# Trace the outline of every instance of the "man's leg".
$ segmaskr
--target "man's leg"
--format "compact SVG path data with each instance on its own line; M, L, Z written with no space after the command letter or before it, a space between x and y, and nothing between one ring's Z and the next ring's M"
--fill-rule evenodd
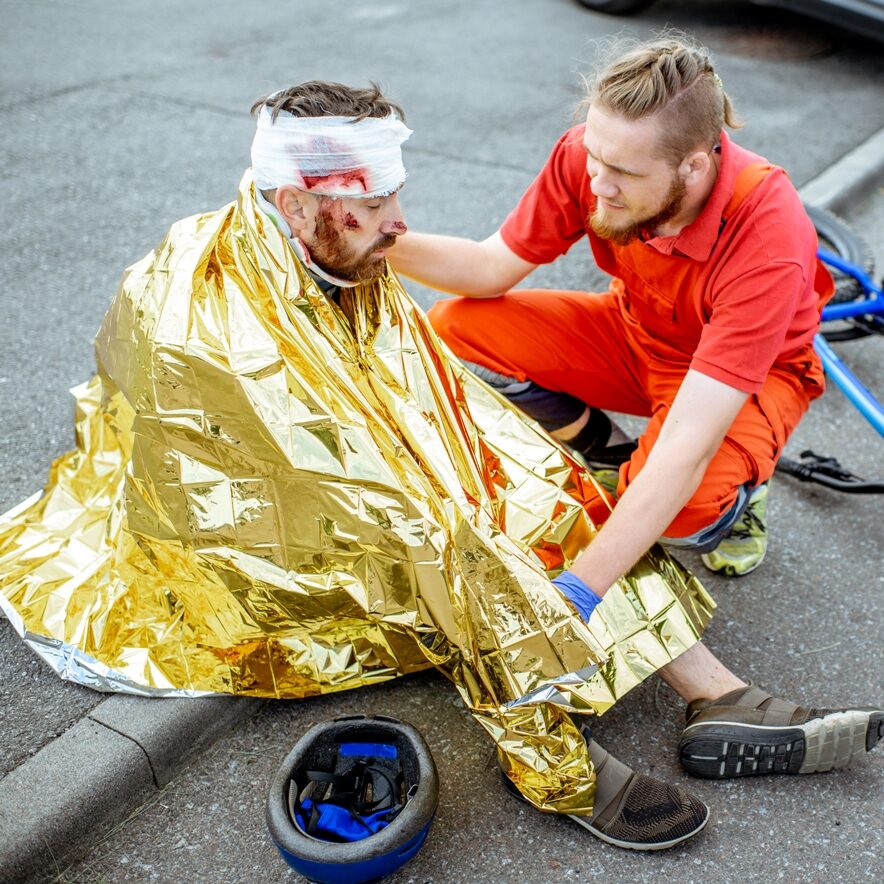
M775 698L756 686L749 686L729 670L700 642L657 673L687 701L687 724L679 743L680 760L685 769L696 776L719 779L775 773L799 774L819 772L846 767L854 760L872 749L884 736L884 708L858 706L839 709L818 709Z
M742 476L728 471L721 461L711 465L703 484L733 485L741 482L729 510L713 522L711 512L704 527L689 536L683 529L663 539L671 547L688 547L699 551L705 566L711 571L732 577L747 575L761 564L767 549L767 505L770 480L778 458L791 433L807 409L811 399L820 393L812 350L808 357L798 356L794 364L773 369L760 392L750 397L729 430L727 444L738 446L744 457L746 469Z
M530 379L555 395L543 406L580 412L581 403L636 414L650 414L652 403L643 391L651 387L654 413L634 455L620 472L620 491L637 475L644 463L687 367L657 371L638 358L623 338L618 309L611 297L568 292L524 291L489 300L457 299L438 303L430 313L435 328L459 357L512 379L511 399L531 388L521 385ZM775 378L777 395L792 408L772 421L765 412L774 410L769 396L753 397L738 417L722 448L710 464L702 485L667 530L667 538L678 544L695 536L709 540L708 531L727 530L728 520L746 501L745 487L752 488L771 475L779 448L807 405L788 397L794 378ZM688 701L689 725L683 738L682 763L692 772L705 775L690 759L692 744L718 726L709 716L740 728L742 719L771 718L770 699L758 701L758 695L699 643L661 670L661 676ZM880 726L878 712L858 709L832 712L838 722L859 718L849 746L853 752L875 744ZM762 753L796 728L790 720L788 728L778 724L753 729L743 747ZM792 708L807 733L821 729L819 711L776 700L775 709ZM819 769L810 761L802 763L801 773ZM752 772L770 772L765 764ZM733 764L724 774L732 777Z
M658 675L668 684L688 703L699 700L721 697L730 692L749 685L725 667L702 642L698 642L670 663L658 670Z
M759 396L749 398L734 421L720 447L707 468L702 481L694 493L664 532L659 542L671 549L691 549L707 555L725 542L732 544L733 558L724 572L730 576L747 573L759 565L766 551L767 536L764 518L767 496L766 483L773 471L780 444L778 436L759 402ZM654 413L639 440L638 448L621 473L619 491L623 492L642 470L662 428L683 378L684 366L652 362L649 368L649 388L654 400ZM753 528L751 532L743 530L747 524Z
M641 364L624 341L621 314L613 295L565 291L521 290L493 299L454 299L437 302L428 314L436 330L457 355L476 375L497 389L553 435L566 442L588 460L619 465L629 457L635 446L601 409L648 415L651 407L641 385Z
M468 368L555 435L593 450L622 442L600 408L588 408L587 403L617 410L649 414L649 403L638 390L634 371L610 341L622 341L611 297L571 292L519 291L492 300L455 299L436 303L428 314L436 330ZM596 775L596 798L592 817L571 817L603 841L632 850L658 850L683 842L701 831L708 820L708 808L697 798L684 790L633 771L602 748L585 730Z
M884 708L858 706L840 709L817 709L774 698L759 688L751 687L729 670L700 642L660 671L660 675L687 701L687 724L679 745L680 762L689 772L702 777L723 778L770 773L809 773L847 766L851 760L873 748L884 735ZM771 415L777 401L764 395L749 399L709 466L699 489L667 529L664 545L696 546L714 541L752 501L748 490L757 487L772 474L778 452L806 405L798 396L786 401L790 412ZM641 469L668 410L667 401L659 401L637 451L621 473L621 492ZM790 379L775 377L766 388L773 386L781 401L787 396ZM676 378L663 392L675 391L680 380Z
M812 400L822 390L822 372L817 359L810 346L806 352L798 355L790 365L779 367L772 371L759 394L750 400L751 407L743 416L744 424L736 429L758 464L758 474L753 487L745 486L749 492L745 507L733 525L714 542L699 546L703 563L709 570L728 576L743 576L758 567L765 555L767 546L767 504L770 478L783 447Z
M637 445L603 410L589 406L570 394L553 391L543 387L530 380L522 381L501 374L464 359L463 364L478 377L486 382L547 430L553 437L566 444L591 470L596 479L609 494L616 494L619 468L631 457Z
M621 491L642 467L688 365L658 364L631 340L615 295L541 290L518 290L494 299L453 299L437 302L428 314L436 330L469 368L583 457L609 492L616 490L619 470ZM758 460L769 462L772 473L774 445L771 426L757 406L753 413L737 419L741 424L728 452L717 458L707 473L707 480L667 533L671 545L709 552L731 532L739 533L738 517L742 517L760 470L749 451L759 451ZM634 445L610 420L603 409L650 416L652 407L657 408L635 454ZM737 550L744 555L735 567L743 574L760 564L767 546L763 527ZM762 488L744 520L763 514Z

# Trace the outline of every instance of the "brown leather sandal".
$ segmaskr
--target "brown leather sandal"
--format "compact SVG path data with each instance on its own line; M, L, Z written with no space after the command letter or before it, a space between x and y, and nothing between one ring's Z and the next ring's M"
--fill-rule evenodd
M694 776L719 779L775 773L800 774L819 772L846 767L857 757L871 750L884 736L884 709L872 707L856 707L836 710L801 707L793 703L775 698L758 687L752 686L733 691L714 701L704 700L695 701L687 708L687 725L678 744L681 765Z

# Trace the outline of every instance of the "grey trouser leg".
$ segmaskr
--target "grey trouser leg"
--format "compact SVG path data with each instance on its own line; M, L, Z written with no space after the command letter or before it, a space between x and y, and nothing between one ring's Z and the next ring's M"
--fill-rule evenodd
M732 507L723 514L715 523L687 537L677 538L661 537L659 541L664 546L674 549L690 549L703 553L712 552L730 531L742 515L756 486L746 484L739 487L737 497Z
M529 380L523 381L499 373L473 362L463 360L463 364L474 374L498 391L547 430L554 431L574 422L583 414L587 407L585 403L570 394L552 391L542 387Z

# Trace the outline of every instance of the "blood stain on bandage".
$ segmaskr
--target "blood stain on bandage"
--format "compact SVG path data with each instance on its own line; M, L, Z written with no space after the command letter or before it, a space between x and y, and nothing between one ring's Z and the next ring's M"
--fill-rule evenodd
M289 145L287 149L295 162L295 171L301 179L305 190L311 191L321 188L325 192L337 190L351 192L354 185L364 193L368 193L371 186L371 169L362 162L360 157L342 141L324 136L309 138L306 143L296 143Z
M364 168L336 172L325 175L302 175L306 190L313 190L320 186L324 188L332 187L349 188L358 183L364 193L368 191L368 170Z

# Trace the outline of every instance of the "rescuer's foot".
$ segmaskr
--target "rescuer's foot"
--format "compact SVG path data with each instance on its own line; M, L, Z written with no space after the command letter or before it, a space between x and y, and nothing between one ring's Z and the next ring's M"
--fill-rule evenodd
M607 414L599 409L593 408L586 426L577 436L565 442L588 467L598 483L614 497L617 492L620 466L629 460L637 447L637 442L629 437Z
M612 498L616 498L619 480L619 472L617 469L603 468L596 468L587 464L591 474L598 483Z
M752 490L746 509L728 534L713 551L700 555L704 565L711 571L731 577L743 576L755 570L762 562L766 553L768 537L766 523L766 514L769 483L765 483Z
M856 707L837 710L800 707L793 703L773 698L759 688L753 686L735 690L714 701L696 700L687 709L687 725L678 744L681 765L694 776L719 779L775 773L800 774L819 772L846 767L856 758L871 750L884 736L884 708Z
M573 814L567 816L607 843L626 849L642 851L662 850L683 843L701 831L709 820L709 809L696 797L678 787L635 772L612 756L597 743L592 740L588 745L596 774L596 792L594 813L590 817ZM520 797L515 785L503 777L508 790Z

